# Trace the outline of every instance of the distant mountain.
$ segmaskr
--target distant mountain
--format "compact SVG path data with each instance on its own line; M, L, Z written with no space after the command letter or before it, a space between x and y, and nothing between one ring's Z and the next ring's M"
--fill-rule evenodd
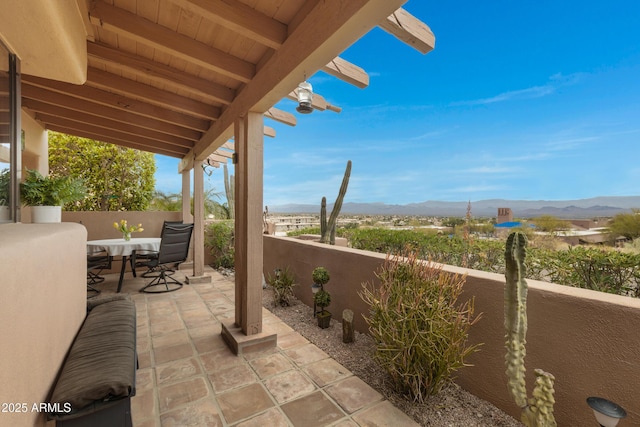
M507 207L512 209L514 217L528 218L543 215L551 215L561 218L576 218L609 217L622 212L629 212L633 208L640 208L640 196L613 196L561 201L552 201L538 200L534 201L495 199L471 201L472 216L496 217L498 207ZM402 205L379 203L344 203L341 212L348 214L390 215L454 216L462 217L466 215L467 202L425 201L425 202ZM319 205L295 204L269 206L270 213L305 214L319 214L320 209ZM332 210L332 205L328 205L328 211Z

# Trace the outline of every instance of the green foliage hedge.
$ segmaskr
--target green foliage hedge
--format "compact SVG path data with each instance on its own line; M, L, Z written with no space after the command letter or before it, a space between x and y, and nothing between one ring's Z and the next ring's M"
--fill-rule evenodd
M616 251L606 248L575 247L565 250L553 250L541 248L528 248L527 273L528 278L552 282L559 284L636 297L640 297L640 254ZM468 242L461 237L426 233L418 230L392 230L379 228L361 229L345 230L345 234L352 247L376 252L398 254L408 246L421 258L441 263L497 273L504 274L504 241L472 239Z
M229 221L220 221L209 223L205 229L205 247L209 248L211 254L214 258L212 266L215 268L225 267L223 268L233 268L235 264L234 222L233 219Z

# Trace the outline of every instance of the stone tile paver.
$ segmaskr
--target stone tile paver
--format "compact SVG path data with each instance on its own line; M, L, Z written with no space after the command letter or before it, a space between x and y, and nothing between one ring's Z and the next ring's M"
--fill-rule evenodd
M160 417L162 427L221 427L224 425L217 408L212 400L203 400L187 407L178 409L164 413Z
M281 408L295 427L319 427L328 425L343 418L345 414L330 400L321 392L318 391L296 400L281 405Z
M245 364L240 364L223 370L219 370L209 376L212 385L215 393L221 393L225 391L254 383L258 380L257 376L249 366Z
M303 369L316 384L320 387L322 387L340 379L343 379L352 375L352 373L333 359L324 359L304 366Z
M250 364L262 380L272 376L292 369L293 366L286 357L278 353L274 353L251 360Z
M184 359L178 361L174 361L161 365L156 366L156 377L158 385L162 385L183 380L202 374L202 370L195 356L190 358Z
M159 406L161 414L185 404L192 403L210 394L204 379L203 377L197 377L195 378L165 386L160 386L158 390L159 398Z
M225 419L230 424L240 421L262 412L275 405L261 384L256 383L249 386L227 392L217 396L217 399Z
M300 372L296 370L292 370L269 378L264 382L266 387L278 403L283 403L310 393L316 389L312 381Z
M394 406L388 401L383 401L376 405L352 416L353 420L362 426L379 427L419 427L419 424Z
M286 350L285 349L285 353L299 366L303 365L327 358L329 357L325 352L321 350L316 346L312 344L307 344L301 346Z
M351 414L365 407L383 399L383 396L358 377L352 376L326 388L325 390L347 413Z

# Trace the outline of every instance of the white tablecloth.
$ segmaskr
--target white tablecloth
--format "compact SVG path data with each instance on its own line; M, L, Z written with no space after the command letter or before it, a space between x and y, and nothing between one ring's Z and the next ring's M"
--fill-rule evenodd
M105 251L111 256L129 256L135 251L144 250L157 251L159 250L161 238L131 238L128 242L122 238L117 239L108 239L87 241L87 249L88 253L93 253Z

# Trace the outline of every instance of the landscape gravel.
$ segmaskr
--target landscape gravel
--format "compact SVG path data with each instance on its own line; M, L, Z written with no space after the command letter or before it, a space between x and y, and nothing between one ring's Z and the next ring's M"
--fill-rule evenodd
M367 335L356 332L355 342L347 344L342 342L342 324L332 319L330 328L324 329L319 328L313 314L313 309L293 297L289 306L274 305L272 288L267 287L263 293L263 306L277 316L288 325L368 384L422 426L455 427L459 426L472 427L521 427L522 424L493 405L465 391L454 383L447 386L436 396L430 397L425 403L416 403L395 391L388 376L375 362L372 357L376 343Z

